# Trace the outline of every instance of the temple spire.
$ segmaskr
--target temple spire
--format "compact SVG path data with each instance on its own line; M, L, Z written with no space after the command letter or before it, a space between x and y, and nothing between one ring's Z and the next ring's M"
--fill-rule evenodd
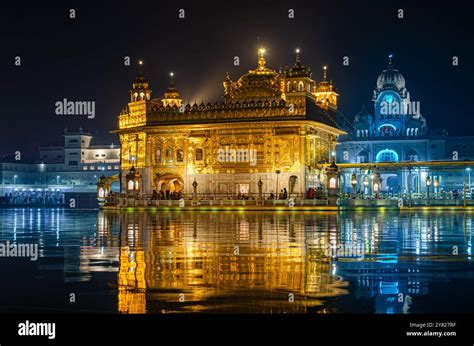
M173 87L174 85L174 73L172 72L170 72L170 86Z
M141 60L138 60L139 72L139 76L143 76L143 64L144 64L143 60L139 59Z
M264 57L265 49L263 48L259 48L258 51L258 64L260 69L266 68L265 67L266 62Z
M327 81L327 66L323 66L323 81Z
M298 48L295 50L296 54L296 63L298 66L301 62L300 57L300 49Z

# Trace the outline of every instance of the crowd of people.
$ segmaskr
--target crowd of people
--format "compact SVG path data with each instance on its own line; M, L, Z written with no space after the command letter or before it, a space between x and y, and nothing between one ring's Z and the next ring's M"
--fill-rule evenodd
M181 192L175 191L165 190L167 191L161 191L161 189L158 193L156 190L153 190L151 198L151 200L179 200L181 197Z
M311 188L309 188L306 193L306 199L320 199L324 196L324 192L322 188L320 187L315 188L317 189Z

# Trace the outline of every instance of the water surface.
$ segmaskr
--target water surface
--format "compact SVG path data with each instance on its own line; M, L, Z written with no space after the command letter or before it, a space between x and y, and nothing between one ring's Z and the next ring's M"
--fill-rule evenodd
M1 279L0 312L63 312L168 313L212 312L225 313L468 313L474 311L474 267L471 256L473 215L453 212L433 213L373 213L233 212L202 212L170 211L143 213L74 210L66 209L0 209L0 242L39 244L39 258L36 262L25 258L0 258Z

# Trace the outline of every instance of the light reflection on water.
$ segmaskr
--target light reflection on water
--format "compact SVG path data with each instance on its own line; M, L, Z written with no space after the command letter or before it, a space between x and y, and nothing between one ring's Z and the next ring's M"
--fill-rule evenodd
M6 287L6 297L0 299L0 307L17 311L26 297L36 302L23 309L39 310L47 308L53 310L135 313L211 312L260 313L336 313L359 312L378 313L471 312L474 307L472 295L474 272L471 255L472 214L452 213L334 213L178 212L131 213L127 212L75 211L60 209L1 209L1 242L39 243L41 259L37 262L23 261L11 275L21 277L24 286L47 287L38 298L32 290L16 289L14 283ZM74 308L60 296L72 291L77 292L80 298ZM0 272L11 270L12 259L0 259ZM458 298L446 303L447 293ZM352 248L353 252L335 251Z

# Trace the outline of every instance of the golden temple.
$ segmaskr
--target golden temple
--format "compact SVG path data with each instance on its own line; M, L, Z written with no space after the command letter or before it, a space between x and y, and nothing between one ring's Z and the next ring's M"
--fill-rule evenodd
M336 125L337 100L338 94L332 82L327 80L325 66L323 79L319 84L313 80L311 69L302 64L299 50L296 51L296 60L293 66L278 72L268 67L265 58L265 50L261 48L258 52L258 66L234 81L227 75L223 83L224 89L223 101L219 103L184 104L179 92L172 80L162 99L153 98L149 83L141 71L132 84L129 103L119 115L119 129L113 132L118 134L121 146L122 190L127 188L126 174L131 169L140 175L139 192L148 194L154 191L176 191L184 193L197 192L207 194L254 194L260 188L264 194L278 193L285 188L289 194L300 194L310 187L324 186L324 172L322 165L330 162L335 148L337 136L344 133Z

